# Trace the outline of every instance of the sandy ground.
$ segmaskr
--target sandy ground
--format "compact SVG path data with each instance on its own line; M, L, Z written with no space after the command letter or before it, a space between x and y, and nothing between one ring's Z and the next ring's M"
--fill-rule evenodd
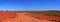
M27 13L23 12L25 13L17 13L16 12L17 16L18 17L11 19L2 20L2 22L51 22L47 20L42 20L35 18L28 16L24 15Z

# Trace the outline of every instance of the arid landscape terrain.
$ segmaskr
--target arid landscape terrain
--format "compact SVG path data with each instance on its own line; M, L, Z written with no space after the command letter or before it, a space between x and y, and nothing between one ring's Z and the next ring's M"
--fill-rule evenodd
M0 11L0 22L60 22L60 11Z

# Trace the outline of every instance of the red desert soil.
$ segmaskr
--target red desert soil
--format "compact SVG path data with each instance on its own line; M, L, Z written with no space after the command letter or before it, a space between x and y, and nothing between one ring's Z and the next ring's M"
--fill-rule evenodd
M36 16L32 15L30 14L32 13L20 12L0 12L0 22L51 22L48 20L41 20L37 18L35 18L37 15ZM40 17L39 14L38 16ZM32 16L32 17L31 18L31 16Z

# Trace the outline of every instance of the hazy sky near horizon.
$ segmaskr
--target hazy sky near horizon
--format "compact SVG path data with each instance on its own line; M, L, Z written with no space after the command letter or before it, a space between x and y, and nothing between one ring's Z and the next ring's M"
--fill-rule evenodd
M60 0L0 0L0 10L60 10Z

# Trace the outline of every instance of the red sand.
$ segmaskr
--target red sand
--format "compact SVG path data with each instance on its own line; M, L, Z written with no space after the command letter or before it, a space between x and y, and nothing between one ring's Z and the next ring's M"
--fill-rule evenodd
M1 21L0 22L52 22L50 21L55 20L59 21L60 19L60 17L56 16L48 16L44 14L35 14L31 13L27 12L29 13L25 12L0 12L0 19Z

